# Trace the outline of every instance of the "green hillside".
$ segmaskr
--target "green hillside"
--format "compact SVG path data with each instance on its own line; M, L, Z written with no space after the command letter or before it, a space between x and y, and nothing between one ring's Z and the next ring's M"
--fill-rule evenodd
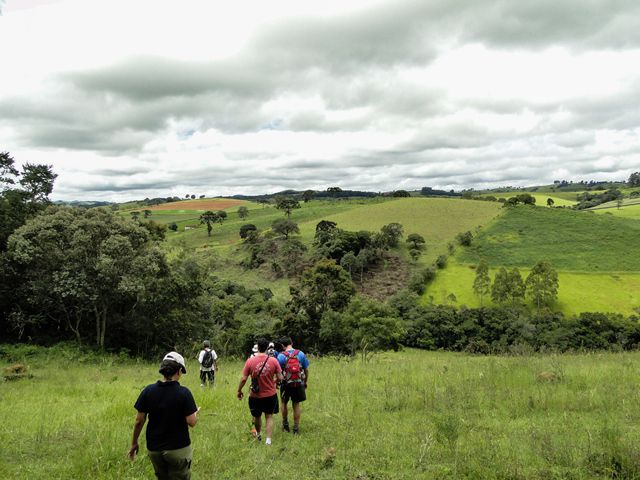
M509 209L479 235L474 241L472 247L460 251L459 258L462 263L477 263L482 257L492 266L507 266L530 267L540 260L549 260L557 270L592 272L605 271L624 271L631 272L640 271L640 257L637 250L637 243L640 232L640 223L633 220L564 209L535 208L524 206Z
M559 310L566 314L578 314L584 311L592 311L622 313L629 316L635 313L634 308L640 306L640 273L590 273L558 271L559 283L558 299L553 306L555 310ZM423 303L427 303L464 305L472 308L481 306L480 299L474 293L472 287L475 276L474 265L462 264L452 258L444 270L439 271L434 282L430 284L422 298ZM519 268L521 274L525 279L529 272L529 269ZM483 300L483 306L494 305L486 296ZM492 268L489 273L492 280L498 268ZM453 303L450 298L451 293L457 300Z
M619 208L593 209L594 212L598 214L613 215L611 216L640 220L640 202L635 204L627 204Z

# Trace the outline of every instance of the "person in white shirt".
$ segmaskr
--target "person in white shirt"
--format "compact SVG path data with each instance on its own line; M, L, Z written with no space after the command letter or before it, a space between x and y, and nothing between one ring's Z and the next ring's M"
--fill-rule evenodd
M215 378L215 373L218 369L217 362L218 357L215 351L211 347L210 340L205 340L203 343L203 347L198 356L198 361L200 365L200 373L201 387L204 387L208 382L209 386L213 386Z

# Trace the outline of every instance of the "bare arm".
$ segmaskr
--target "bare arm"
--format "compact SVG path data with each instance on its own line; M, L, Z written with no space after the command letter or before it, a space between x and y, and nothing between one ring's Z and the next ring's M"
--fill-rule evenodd
M244 395L242 391L243 388L248 378L248 375L243 375L240 381L238 388L237 394L237 398L241 401Z
M309 376L308 369L304 368L306 369L303 369L304 375L304 385L306 389L308 381Z
M147 414L142 412L138 412L135 419L131 446L127 456L132 460L134 459L139 450L138 439L147 418Z
M201 409L201 407L198 407L197 411L190 415L186 417L186 421L190 428L191 427L195 427L195 424L196 426L198 420L197 415L198 413Z

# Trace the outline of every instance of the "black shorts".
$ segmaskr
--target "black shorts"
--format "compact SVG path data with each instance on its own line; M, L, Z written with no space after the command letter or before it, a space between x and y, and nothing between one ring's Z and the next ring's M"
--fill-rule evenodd
M277 414L279 411L279 406L278 402L277 395L272 395L274 396L260 398L256 397L249 397L249 403L248 401L250 412L253 417L260 417L262 413L269 414Z
M298 403L306 401L306 389L302 383L292 383L294 384L282 385L281 390L281 398L284 403L288 403L289 399L294 403Z

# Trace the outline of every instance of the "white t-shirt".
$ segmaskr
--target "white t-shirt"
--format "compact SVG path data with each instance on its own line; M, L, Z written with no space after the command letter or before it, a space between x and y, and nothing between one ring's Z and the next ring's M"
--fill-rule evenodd
M203 371L210 371L214 370L215 365L215 361L216 361L218 357L216 353L213 349L208 348L204 348L206 349L201 350L198 356L198 361L200 364L200 370ZM211 351L213 357L214 363L211 367L207 368L202 366L202 362L204 358L205 352L206 351Z

